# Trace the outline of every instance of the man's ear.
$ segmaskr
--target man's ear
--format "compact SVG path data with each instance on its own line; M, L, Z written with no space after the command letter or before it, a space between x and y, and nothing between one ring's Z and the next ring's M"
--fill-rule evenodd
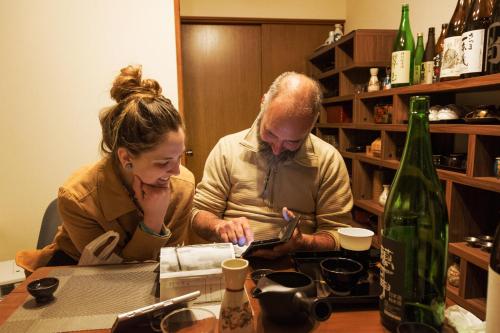
M126 148L120 147L117 151L117 156L121 166L124 168L131 167L132 165L132 155Z

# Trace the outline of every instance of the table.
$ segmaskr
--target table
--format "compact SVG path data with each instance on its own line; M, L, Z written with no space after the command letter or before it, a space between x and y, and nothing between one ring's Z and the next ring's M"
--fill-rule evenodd
M361 333L388 333L380 323L380 318L378 310L358 310L337 312L333 312L329 320L317 323L313 326L309 325L281 327L266 320L263 320L260 314L260 309L258 301L249 296L254 315L254 321L256 328L256 332L274 332L278 333L283 332L289 333L296 332L322 332L349 333L355 331ZM27 284L32 281L50 275L50 271L55 267L44 267L37 270L31 275L0 302L0 326L16 311L16 309L22 305L31 298L26 289ZM251 279L247 279L246 286L246 290L251 290L255 285ZM78 332L110 332L109 328L100 330L80 331ZM274 267L281 270L284 267Z

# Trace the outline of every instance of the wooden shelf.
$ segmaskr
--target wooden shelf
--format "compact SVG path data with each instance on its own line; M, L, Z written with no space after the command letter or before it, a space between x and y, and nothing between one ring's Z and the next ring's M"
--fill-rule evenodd
M380 216L382 216L384 208L378 203L372 200L354 200L354 205L363 209L373 214Z
M469 177L464 174L438 169L438 175L440 179L453 181L453 182L464 185L477 188L488 191L496 192L500 193L500 180L493 177Z
M431 84L424 84L395 88L374 92L370 92L359 94L359 99L368 99L396 95L405 95L430 94L448 92L459 92L470 90L477 90L477 88L495 88L500 86L500 74L491 74L493 75L488 75L470 78L451 81L439 82Z
M335 44L330 44L321 47L316 50L312 55L308 57L308 61L312 62L316 59L329 54L333 54L335 46Z
M322 104L324 105L341 102L352 101L354 100L354 95L346 95L344 96L339 96L327 98L323 99L323 100Z
M339 74L340 72L340 71L335 69L331 69L329 70L324 72L316 76L315 79L319 81L330 78L334 76Z
M500 136L500 125L489 125L447 124L430 124L430 133L469 134L491 136ZM376 130L392 132L407 132L407 124L386 124L364 123L318 123L316 127L321 128L351 128L363 130ZM339 102L345 100L350 100L349 96L333 97L329 103ZM346 99L342 98L346 97Z
M365 71L369 69L374 67L378 68L382 68L387 66L387 62L383 61L379 61L375 62L363 61L365 62L354 62L347 66L341 69L331 69L315 76L315 79L320 81L323 80L328 79L332 77L341 73L347 73L353 71L360 71L364 70Z
M464 242L458 242L456 243L449 243L449 253L453 254L485 270L488 270L488 266L490 258L490 254L478 248L474 248L468 245Z
M438 177L443 180L449 180L459 184L478 188L489 191L498 192L500 193L500 180L493 177L470 177L464 174L456 172L441 169L437 169ZM396 170L399 168L399 160L390 160L382 159L370 156L365 153L352 153L344 151L341 151L341 155L344 157L357 160L374 165Z
M465 134L487 135L490 136L500 136L500 125L480 125L458 124L430 124L430 133L442 133Z
M315 127L320 129L323 128L354 128L354 127L353 123L317 123Z

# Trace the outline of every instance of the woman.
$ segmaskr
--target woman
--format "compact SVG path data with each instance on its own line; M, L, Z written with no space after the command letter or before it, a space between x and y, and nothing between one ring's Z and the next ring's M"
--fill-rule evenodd
M141 67L127 66L116 78L110 93L117 104L102 111L100 117L102 132L101 150L105 156L94 165L79 170L59 189L58 206L62 224L52 244L41 250L33 251L23 251L17 254L16 260L19 265L30 271L45 265L96 264L137 260L157 259L161 247L182 244L188 238L191 207L195 184L193 174L179 163L184 152L185 134L180 116L169 100L161 95L161 86L154 80L141 80ZM97 247L112 246L112 256L95 257L92 249L96 244L88 245L99 237ZM117 244L110 242L113 238Z

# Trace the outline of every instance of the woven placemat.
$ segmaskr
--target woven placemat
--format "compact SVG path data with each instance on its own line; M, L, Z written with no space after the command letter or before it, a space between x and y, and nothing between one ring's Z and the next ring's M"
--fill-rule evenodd
M50 276L59 278L59 286L54 295L56 300L48 304L38 307L33 297L29 296L23 305L16 310L0 328L0 333L13 332L59 332L111 328L118 313L130 311L159 301L155 297L155 284L157 277L155 270L157 263L148 263L146 264L116 265L92 267L63 267L52 270Z

